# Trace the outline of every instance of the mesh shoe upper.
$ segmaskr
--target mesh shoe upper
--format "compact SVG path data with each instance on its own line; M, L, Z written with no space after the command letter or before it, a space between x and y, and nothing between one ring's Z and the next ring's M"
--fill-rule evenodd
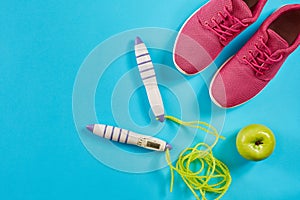
M258 94L274 77L288 56L299 46L300 40L300 4L295 5L290 5L283 7L274 13L268 18L254 35L244 46L241 50L226 63L224 64L216 74L211 83L210 92L211 97L216 104L222 107L233 107L241 104L249 100ZM290 28L284 27L288 24L291 26ZM287 21L292 22L294 23L289 23ZM294 20L290 20L291 17Z
M212 0L198 10L185 22L178 35L174 47L174 62L178 69L184 73L189 74L194 74L204 69L214 60L224 47L249 25L253 23L257 18L266 2L266 0L258 0L256 4L250 9L244 0Z

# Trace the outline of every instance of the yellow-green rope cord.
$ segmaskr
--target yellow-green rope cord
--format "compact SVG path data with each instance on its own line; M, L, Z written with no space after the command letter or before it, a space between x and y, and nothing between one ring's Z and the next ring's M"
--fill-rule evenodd
M205 143L198 143L195 147L191 148L187 148L182 151L179 156L174 167L171 161L169 149L166 150L166 159L171 171L171 180L170 191L172 192L173 187L174 183L174 170L178 173L197 199L200 200L199 196L196 191L198 191L202 197L202 199L206 200L206 192L219 194L216 199L220 199L224 195L228 189L231 183L231 178L230 173L228 167L224 163L217 159L213 155L212 149L217 143L219 138L224 139L224 137L220 136L215 128L207 123L199 121L186 122L172 116L165 116L165 118L181 125L199 129L207 133L214 135L216 138L213 144L210 146ZM197 170L192 170L191 168L195 167L197 165Z

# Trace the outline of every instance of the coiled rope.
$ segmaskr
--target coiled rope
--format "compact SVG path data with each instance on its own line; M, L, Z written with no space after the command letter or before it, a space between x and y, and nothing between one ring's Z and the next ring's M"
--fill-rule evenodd
M220 136L217 130L212 126L205 122L199 121L186 122L172 116L165 116L165 118L174 122L181 125L199 129L207 133L211 134L215 136L215 140L213 144L209 145L203 142L199 143L190 149L190 147L185 149L181 152L175 165L172 164L169 149L166 150L166 160L170 168L171 174L171 178L170 191L172 192L174 184L174 170L178 173L197 199L200 200L200 194L202 197L202 199L206 200L206 193L214 193L218 195L215 199L220 199L224 195L228 189L231 183L231 179L230 172L227 166L221 161L215 158L212 151L213 147L217 144L219 138L224 139L224 137Z

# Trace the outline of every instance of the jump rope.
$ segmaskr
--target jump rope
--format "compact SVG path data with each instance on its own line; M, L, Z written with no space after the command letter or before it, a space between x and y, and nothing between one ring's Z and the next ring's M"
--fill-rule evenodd
M221 161L215 158L212 150L217 143L219 139L225 139L224 137L219 135L217 130L211 125L205 122L200 121L196 121L186 122L172 116L165 116L165 119L169 120L181 125L188 127L195 128L212 135L216 137L212 145L209 145L203 142L198 143L193 147L189 147L183 150L179 155L174 166L171 161L169 149L166 149L166 160L169 166L171 173L170 193L173 191L174 181L174 171L178 173L181 177L184 182L188 187L191 191L197 200L200 200L199 195L196 193L199 192L202 197L202 199L206 200L206 193L214 193L218 195L216 199L220 199L224 195L228 189L231 183L231 179L230 172L227 166ZM192 169L196 167L198 169Z
M196 198L198 200L200 199L197 191L199 192L203 199L206 199L206 192L218 194L217 200L221 198L229 188L231 181L230 173L228 167L222 162L214 157L212 150L217 143L219 138L224 139L213 126L205 122L197 121L185 122L173 116L168 115L164 115L163 103L158 86L154 69L149 53L146 46L138 36L135 41L135 54L141 78L145 87L149 102L156 119L162 122L165 119L169 120L183 126L199 129L204 132L212 135L216 138L211 146L203 142L199 143L193 147L188 147L181 152L174 166L172 163L169 148L166 148L166 160L170 168L171 176L170 191L172 192L174 184L174 172L177 172Z
M172 163L170 153L171 145L159 139L135 133L121 128L105 125L98 124L96 125L88 125L87 128L94 133L104 138L119 142L136 145L153 150L162 151L166 151L165 157L171 173L170 191L173 191L175 172L179 174L184 182L191 191L197 200L200 200L200 196L205 200L206 200L206 193L213 193L217 195L216 199L220 199L227 191L231 183L231 178L229 169L223 162L215 158L213 154L213 150L219 139L226 139L222 136L220 136L216 128L206 122L200 121L193 121L187 122L170 115L165 115L163 103L157 82L153 64L152 63L151 58L145 45L138 36L135 41L135 52L139 70L147 95L151 108L157 120L161 122L168 120L182 126L198 129L215 137L214 141L211 146L203 142L201 142L192 147L185 148L179 155L175 164Z

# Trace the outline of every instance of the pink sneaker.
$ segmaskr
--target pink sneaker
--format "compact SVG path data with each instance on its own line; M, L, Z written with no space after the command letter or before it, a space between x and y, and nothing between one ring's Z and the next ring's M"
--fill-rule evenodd
M257 20L258 17L267 1L268 0L212 0L196 11L184 24L178 34L174 47L173 61L178 70L185 74L191 75L199 72L203 70L212 63L226 45L231 41L248 26Z
M251 39L240 50L240 51L222 66L215 75L210 86L210 95L213 102L221 107L228 108L237 106L246 102L258 94L274 77L288 56L300 45L300 4L295 4L293 5L288 5L281 8L268 17Z

